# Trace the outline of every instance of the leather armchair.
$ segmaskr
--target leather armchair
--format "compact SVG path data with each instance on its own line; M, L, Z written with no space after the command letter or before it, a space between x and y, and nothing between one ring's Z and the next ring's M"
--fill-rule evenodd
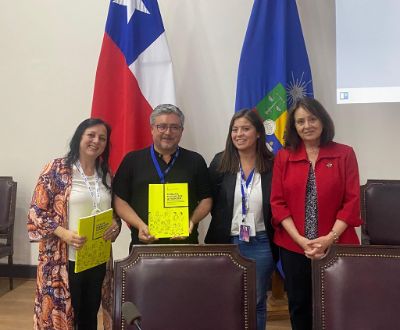
M318 330L340 330L379 329L392 330L399 329L399 322L398 318L400 295L400 283L399 279L400 269L400 246L348 245L333 245L327 254L323 259L312 261L313 291L313 329Z
M362 244L388 245L400 245L400 180L368 180L366 184L361 187L361 211L364 222L362 229Z
M122 319L121 310L122 303L130 301L134 303L141 314L141 324L143 329L162 330L199 330L222 329L236 330L243 329L256 329L255 262L240 256L237 246L233 245L149 245L147 246L134 246L129 257L123 260L115 262L113 329L134 329L134 325L128 327Z
M0 176L0 258L8 257L8 264L10 269L13 264L13 235L15 216L16 198L17 182L13 181L12 177L8 176ZM11 275L9 278L10 291L13 289L13 279Z

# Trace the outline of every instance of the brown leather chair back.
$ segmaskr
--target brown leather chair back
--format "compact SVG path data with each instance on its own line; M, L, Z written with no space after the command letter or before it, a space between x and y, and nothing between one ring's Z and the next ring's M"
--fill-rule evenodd
M0 176L0 258L8 256L8 264L11 268L13 264L13 236L15 216L16 198L17 183L13 181L12 177L8 176ZM9 279L10 283L10 290L13 289L13 281L11 275Z
M333 245L324 259L312 261L313 291L313 329L318 330L350 330L372 329L398 330L400 324L398 318L400 295L400 246L348 245Z
M10 246L12 252L13 230L15 217L16 193L17 183L13 181L12 177L8 177L2 176L0 179L0 238L6 241L0 245L0 247L6 246ZM3 253L0 253L0 256L3 257Z
M368 180L366 184L361 187L361 210L364 223L362 227L362 244L387 245L400 245L400 180Z
M123 303L129 301L134 303L142 315L141 322L143 330L201 330L224 329L234 330L245 329L256 329L256 320L255 265L254 261L244 258L239 254L237 246L233 245L151 245L147 246L134 246L129 257L123 260L115 262L114 301L113 329L134 329L134 326L127 326L121 316L121 307Z

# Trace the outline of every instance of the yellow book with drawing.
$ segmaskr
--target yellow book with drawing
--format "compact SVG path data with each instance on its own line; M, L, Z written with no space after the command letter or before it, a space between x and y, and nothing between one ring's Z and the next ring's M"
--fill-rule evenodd
M80 218L78 222L78 235L86 237L86 241L82 248L76 251L75 272L76 273L92 268L103 263L107 262L110 257L111 249L111 240L104 241L103 236L104 232L112 223L113 212L112 208L107 210L87 217Z
M150 234L156 238L183 237L189 236L189 214L188 183L169 183L167 184L149 184L149 206L148 223Z

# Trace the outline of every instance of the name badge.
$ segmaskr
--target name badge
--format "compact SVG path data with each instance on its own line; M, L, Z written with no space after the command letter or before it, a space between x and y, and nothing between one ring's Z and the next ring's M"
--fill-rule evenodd
M239 236L239 240L242 241L249 242L250 240L250 226L243 224L241 224L240 227Z

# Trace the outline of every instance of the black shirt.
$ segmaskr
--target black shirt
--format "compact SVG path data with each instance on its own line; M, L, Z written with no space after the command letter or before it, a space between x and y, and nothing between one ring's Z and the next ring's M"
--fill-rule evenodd
M119 167L113 181L113 192L120 198L127 202L144 222L148 224L148 185L160 183L160 179L151 157L150 147L138 151L134 151L127 154ZM211 191L208 174L207 166L202 156L195 152L180 147L180 151L175 163L168 173L165 178L165 183L188 183L189 203L189 217L193 211L201 200L206 198L211 197ZM166 239L160 239L156 241L157 244L162 243L181 244L198 243L197 225L192 232L188 239L182 241ZM139 244L137 228L132 227L131 232L132 244ZM163 172L168 166L161 157L157 157L158 162Z

